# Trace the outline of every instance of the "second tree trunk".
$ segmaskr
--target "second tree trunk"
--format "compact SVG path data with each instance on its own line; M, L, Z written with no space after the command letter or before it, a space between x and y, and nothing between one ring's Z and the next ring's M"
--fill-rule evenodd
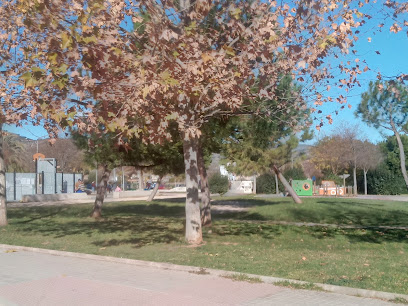
M107 188L107 185L110 174L110 170L108 169L107 165L103 165L103 173L101 181L97 187L97 192L92 213L91 212L91 217L96 218L101 218L102 216L102 208Z
M159 188L160 182L161 184L162 177L160 176L157 181L155 186L149 196L147 200L149 202L153 201L154 198L157 193L157 192Z
M288 191L295 203L299 204L303 204L301 200L292 187L287 181L278 168L277 168L274 164L273 169L279 179L282 183L285 189Z
M201 222L202 226L208 227L212 225L211 212L211 206L210 191L208 181L208 177L205 165L202 146L201 145L198 147L197 158L200 177L201 197Z

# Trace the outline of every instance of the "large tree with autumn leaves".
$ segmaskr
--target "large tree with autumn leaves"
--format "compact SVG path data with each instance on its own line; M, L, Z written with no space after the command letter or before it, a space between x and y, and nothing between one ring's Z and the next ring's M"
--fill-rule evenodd
M39 116L47 122L46 127L51 131L58 126L75 126L79 132L95 132L102 123L109 132L116 133L118 140L135 136L143 136L148 142L160 142L171 137L168 127L170 121L176 121L183 140L187 191L186 210L186 240L190 243L201 243L202 237L198 191L197 155L202 125L211 118L239 113L255 101L275 100L276 89L284 77L289 75L303 86L302 92L286 100L281 98L279 107L271 109L261 102L253 113L279 120L279 114L289 109L306 108L305 100L319 105L327 101L346 102L346 95L330 96L326 93L334 85L346 90L354 84L362 70L358 60L332 65L326 59L348 53L356 39L355 33L367 17L353 1L346 0L339 5L333 0L280 2L274 1L224 1L184 0L178 1L60 0L18 0L0 4L0 17L14 18L17 28L9 30L19 36L25 47L13 46L25 59L12 76L21 85L6 93L6 100L13 104L26 98L32 106L27 115ZM298 115L284 122L289 126L297 126Z
M41 31L50 20L46 15L41 17L42 25L38 25L32 11L27 6L30 2L20 1L0 1L0 8L0 226L7 225L7 215L5 189L5 171L3 145L3 124L20 125L27 121L35 125L41 124L47 129L54 142L60 128L68 123L72 124L73 115L84 109L85 102L68 98L69 90L62 82L66 79L66 65L53 65L52 46L44 47L45 36L51 32ZM33 0L32 4L37 10L45 5Z

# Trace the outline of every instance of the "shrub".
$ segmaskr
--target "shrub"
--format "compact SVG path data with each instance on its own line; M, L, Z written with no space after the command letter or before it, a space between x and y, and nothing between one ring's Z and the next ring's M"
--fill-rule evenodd
M295 180L305 180L306 178L306 177L302 168L300 167L296 167L287 169L283 172L283 176L289 181L290 179Z
M270 173L266 173L257 177L256 186L256 191L257 193L270 194L276 194L275 175ZM279 183L279 190L282 191L284 189L280 182Z
M223 176L219 173L214 173L209 179L209 188L211 193L215 193L224 194L228 191L229 187L229 183L228 178L227 176Z
M390 170L383 168L379 168L374 171L369 171L367 175L367 188L369 194L392 195L402 194L403 193L407 193L407 189L402 174L399 175L390 171Z

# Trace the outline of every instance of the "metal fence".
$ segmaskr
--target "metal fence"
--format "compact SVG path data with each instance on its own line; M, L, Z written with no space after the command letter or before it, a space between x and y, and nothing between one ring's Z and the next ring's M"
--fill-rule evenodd
M39 173L6 173L6 201L20 201L23 195L44 194L73 193L75 192L75 184L78 179L82 179L82 174L46 172L42 171Z

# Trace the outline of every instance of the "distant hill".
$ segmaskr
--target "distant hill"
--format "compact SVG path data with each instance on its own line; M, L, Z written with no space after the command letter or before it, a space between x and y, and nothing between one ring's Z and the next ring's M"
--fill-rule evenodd
M9 135L12 135L14 140L24 145L24 155L21 159L27 172L35 172L35 164L33 161L33 155L38 152L44 154L46 158L55 158L59 167L58 171L69 172L82 172L85 167L83 160L83 152L77 148L72 139L67 138L59 139L52 145L50 144L49 139L32 140L10 132L5 132Z
M311 148L314 146L311 145L301 144L300 143L296 149L294 149L294 152L303 153L308 154L309 153Z

